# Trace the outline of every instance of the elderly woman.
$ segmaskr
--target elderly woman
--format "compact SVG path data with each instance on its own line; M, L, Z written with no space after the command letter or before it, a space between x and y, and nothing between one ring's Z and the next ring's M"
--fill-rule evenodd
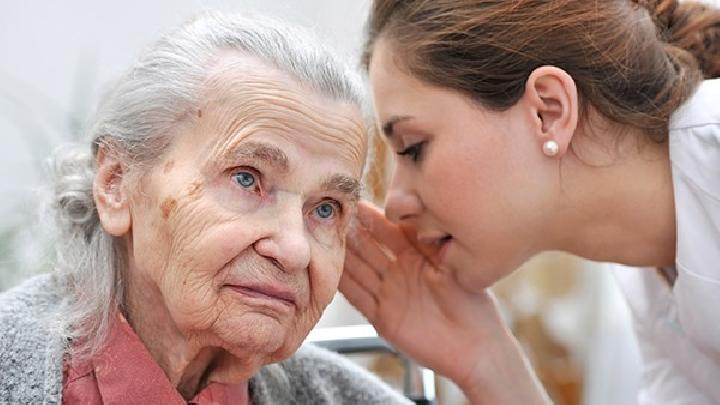
M310 347L298 349L336 291L344 259L345 233L357 196L367 149L360 107L361 93L353 75L304 33L289 29L272 21L205 14L161 39L120 79L99 109L91 134L92 153L72 152L58 158L55 183L58 231L56 272L31 279L0 296L0 403L255 403L397 403L406 401L373 377L336 356Z

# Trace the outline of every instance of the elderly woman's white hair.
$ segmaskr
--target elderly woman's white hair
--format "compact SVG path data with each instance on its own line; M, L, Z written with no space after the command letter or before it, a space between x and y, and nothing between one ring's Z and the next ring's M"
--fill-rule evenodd
M327 49L317 46L318 42L308 33L276 20L206 12L166 35L147 49L137 62L119 79L101 104L88 134L91 141L84 150L68 150L57 155L54 162L54 208L58 229L56 272L65 283L66 297L61 313L62 321L73 326L65 332L73 342L71 348L75 357L92 356L104 341L111 325L114 309L123 307L123 280L121 272L126 263L125 250L121 239L114 238L102 229L94 202L92 188L95 172L95 156L100 145L104 145L127 165L126 170L136 179L143 169L157 160L171 141L176 126L199 107L201 91L209 69L221 51L234 50L256 57L288 73L320 94L359 105L363 105L363 94L359 79L351 69L341 62Z

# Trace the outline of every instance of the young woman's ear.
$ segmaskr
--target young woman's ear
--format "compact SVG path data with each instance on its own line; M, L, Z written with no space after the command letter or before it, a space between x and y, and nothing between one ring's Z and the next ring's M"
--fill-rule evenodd
M539 150L549 157L561 157L566 153L578 124L578 98L576 85L572 77L563 70L553 66L544 66L536 69L529 76L523 97L529 105L533 117L535 133L538 143Z
M129 232L131 225L129 199L123 186L123 181L125 181L125 167L118 159L107 153L106 148L101 146L98 150L96 164L97 170L93 186L93 193L100 221L105 231L114 236L123 236Z

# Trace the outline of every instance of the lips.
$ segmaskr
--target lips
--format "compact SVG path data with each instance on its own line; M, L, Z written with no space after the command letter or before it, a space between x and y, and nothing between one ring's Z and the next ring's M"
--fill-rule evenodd
M297 301L297 297L294 291L286 287L272 284L229 284L226 286L250 298L274 301L287 306L295 306Z
M440 247L445 243L452 239L452 235L445 233L426 233L422 234L418 234L417 239L421 244L433 247Z
M453 237L450 235L442 238L438 242L439 248L435 256L436 264L441 264L442 263L452 241L453 241Z
M430 259L438 265L442 263L450 244L453 240L453 236L451 234L443 233L423 233L418 235L417 239L420 244L428 248Z

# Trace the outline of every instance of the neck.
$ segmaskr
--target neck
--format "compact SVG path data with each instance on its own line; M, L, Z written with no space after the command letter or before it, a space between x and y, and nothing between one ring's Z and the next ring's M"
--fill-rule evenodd
M186 336L180 332L166 308L159 290L151 281L133 271L126 273L125 315L129 323L156 362L161 367L171 383L186 400L190 400L211 382L239 384L247 381L249 377L240 361L218 346L209 345L207 341L191 336Z
M615 143L599 148L595 140L573 141L575 152L569 153L562 163L562 180L560 184L561 202L558 213L560 224L556 242L558 248L591 260L620 263L625 265L658 267L674 265L676 233L673 187L667 141L662 144L652 143L635 134L628 134Z

